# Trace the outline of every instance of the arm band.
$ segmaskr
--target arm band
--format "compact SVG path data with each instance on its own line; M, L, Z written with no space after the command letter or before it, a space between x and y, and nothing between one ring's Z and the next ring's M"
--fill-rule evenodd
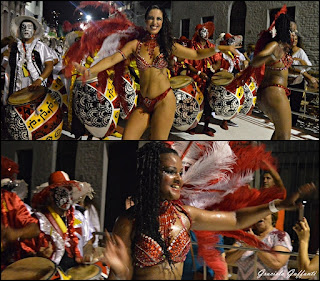
M272 213L276 213L280 211L275 207L275 200L271 201L269 203L269 208Z
M116 51L119 53L120 53L124 60L128 59L127 58L124 53L120 50Z

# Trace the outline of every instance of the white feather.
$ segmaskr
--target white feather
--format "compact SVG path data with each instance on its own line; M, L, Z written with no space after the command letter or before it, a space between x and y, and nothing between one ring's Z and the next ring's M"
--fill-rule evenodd
M232 165L236 162L236 157L229 145L228 142L213 142L211 146L207 146L207 149L202 157L192 165L190 167L183 177L183 180L185 184L191 185L199 188L208 187L210 181L218 179L225 179L227 176L225 171L231 171Z
M93 66L106 57L108 57L116 53L119 47L120 41L120 40L124 38L128 38L131 34L135 33L136 31L133 27L129 27L127 30L119 31L110 35L111 36L106 37L99 51L95 57L93 63L92 62L91 67Z

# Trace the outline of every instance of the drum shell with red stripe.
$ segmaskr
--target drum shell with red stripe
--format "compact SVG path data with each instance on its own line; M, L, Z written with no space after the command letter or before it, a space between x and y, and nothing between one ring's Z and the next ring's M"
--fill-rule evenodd
M17 140L58 140L61 136L63 123L63 119L61 107L61 103L58 97L49 92L43 87L38 97L31 100L27 100L22 105L15 101L15 96L9 97L8 102L9 103L6 107L6 114L5 119L8 132L12 139ZM28 92L27 88L21 91Z

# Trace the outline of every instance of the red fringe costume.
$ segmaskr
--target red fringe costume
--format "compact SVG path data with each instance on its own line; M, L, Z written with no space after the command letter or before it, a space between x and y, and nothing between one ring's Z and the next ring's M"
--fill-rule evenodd
M180 202L186 205L190 205L207 210L234 211L245 207L254 206L270 202L275 199L284 199L287 193L279 187L268 188L261 191L250 187L249 184L253 177L253 171L260 169L267 169L263 161L270 163L271 166L276 167L276 160L272 157L271 152L265 150L265 145L253 145L248 142L234 142L194 141L189 143L176 141L168 142L168 144L180 154L186 171L183 177L184 185L181 191L181 195ZM215 271L215 279L221 279L227 270L225 262L221 259L219 251L214 248L219 239L218 234L240 240L254 247L269 250L271 249L254 236L242 230L236 231L194 231L197 237L199 256L202 256L207 265Z
M1 224L5 227L9 226L15 229L22 228L32 223L38 223L37 219L31 216L24 203L18 196L16 193L8 191L2 188L1 189ZM9 264L27 256L31 249L23 244L23 242L15 241L11 242L9 247L7 247L1 243L1 270L4 270ZM1 156L1 179L9 178L14 181L16 176L19 172L19 165L15 162L7 157Z

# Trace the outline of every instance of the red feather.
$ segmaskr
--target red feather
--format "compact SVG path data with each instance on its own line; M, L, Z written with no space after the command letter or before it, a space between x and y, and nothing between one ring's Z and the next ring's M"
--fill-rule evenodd
M82 59L86 58L89 56L94 57L95 53L99 51L105 39L112 34L128 30L131 26L136 31L129 34L126 38L121 40L117 49L120 49L128 42L141 37L145 32L143 28L135 26L123 13L117 13L115 17L100 21L92 22L82 35L81 40L72 45L66 54L64 61L64 65L66 65L65 72L66 77L70 78L74 68L72 63L76 62L80 63ZM113 82L116 90L120 98L120 101L126 113L129 113L124 95L123 81L122 77L125 69L125 61L122 61L113 67L115 74ZM108 76L105 70L98 74L98 80L103 90L105 89Z
M80 9L81 9L85 8L89 6L93 6L95 8L101 8L102 13L103 12L107 12L111 13L111 14L115 12L115 6L109 3L110 2L102 1L81 1L79 5L75 10L75 12Z
M4 156L1 156L1 179L8 178L12 179L10 180L15 180L14 175L19 173L19 166L17 163L10 159Z

